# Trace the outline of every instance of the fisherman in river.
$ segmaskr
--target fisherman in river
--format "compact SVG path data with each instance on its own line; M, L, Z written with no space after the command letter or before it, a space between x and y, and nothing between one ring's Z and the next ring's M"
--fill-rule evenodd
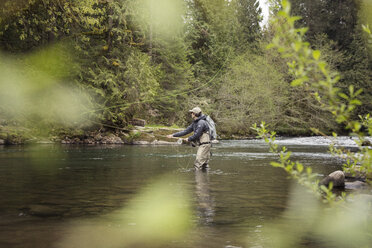
M195 169L199 170L200 169L204 169L208 168L208 163L210 159L211 153L210 154L211 144L208 124L206 120L206 116L202 114L200 107L196 107L189 111L193 120L190 126L189 126L184 130L171 135L166 136L169 138L176 137L180 137L188 134L194 132L191 137L183 139L187 142L190 142L196 146L198 146L196 157L194 164Z

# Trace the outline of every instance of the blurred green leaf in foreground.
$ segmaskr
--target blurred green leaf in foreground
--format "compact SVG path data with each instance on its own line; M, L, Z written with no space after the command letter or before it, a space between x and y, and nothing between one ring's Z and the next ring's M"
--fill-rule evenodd
M187 190L179 183L167 176L162 178L148 186L128 203L126 207L108 215L100 218L76 222L69 226L64 237L60 241L57 245L58 248L69 248L73 247L86 248L119 247L160 247L165 244L176 240L187 234L191 227L191 212L189 204L190 197L186 194Z
M57 44L21 57L16 57L8 55L0 54L0 119L7 120L6 126L8 123L19 124L24 127L35 127L44 128L50 124L77 126L85 121L82 117L82 112L87 110L87 96L70 81L74 72L74 64L69 54L69 46L65 44Z
M266 243L263 247L275 247L279 248L300 247L336 247L340 248L363 247L371 247L372 241L372 219L371 210L372 196L368 195L360 195L348 198L346 202L342 205L330 208L321 203L318 199L301 187L295 185L290 197L287 210L283 214L282 218L269 225L264 226L263 233L265 235Z

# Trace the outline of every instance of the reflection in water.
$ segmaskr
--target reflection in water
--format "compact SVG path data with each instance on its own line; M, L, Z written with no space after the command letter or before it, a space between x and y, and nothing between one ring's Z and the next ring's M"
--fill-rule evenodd
M197 208L201 224L203 224L207 225L212 223L213 222L213 218L215 214L214 205L214 200L211 196L210 193L209 184L208 171L196 170L195 173L196 189L196 193L198 206Z
M194 173L189 165L193 159L194 151L192 147L183 147L183 151L176 156L174 147L160 146L69 146L43 145L38 147L22 146L0 147L0 247L15 248L92 247L145 247L142 242L145 230L152 243L146 247L154 247L152 237L158 238L165 234L164 239L160 240L161 247L201 247L210 248L236 245L246 247L258 246L266 236L258 232L274 219L281 215L286 208L289 195L289 184L286 173L269 165L273 158L261 141L251 141L224 141L214 147L213 170L206 172L198 171ZM340 161L327 157L325 148L316 146L293 146L292 150L295 157L306 165L312 166L315 172L325 175L340 168ZM169 172L175 181L165 178L160 178L166 185L161 198L151 190L155 185L147 183ZM177 230L185 230L189 222L198 224L189 236L177 242L174 235L169 242L169 234ZM145 195L155 196L144 205L145 211L133 211L141 209L134 202L147 202L137 196L142 192L151 192ZM188 213L187 207L182 203L186 195L193 195L195 214ZM168 229L161 229L156 223L174 223L174 219L181 220L178 229L172 224ZM249 246L242 245L248 232L251 240ZM143 229L152 220L153 228ZM174 201L168 197L181 197L181 201ZM154 231L166 230L159 234Z
M189 198L183 187L170 177L165 176L145 187L123 208L106 215L102 215L89 219L74 221L67 225L60 238L53 248L69 248L73 247L86 248L98 248L107 247L114 248L137 247L160 247L185 235L191 227L190 223L191 213L189 206ZM169 187L172 185L177 187Z

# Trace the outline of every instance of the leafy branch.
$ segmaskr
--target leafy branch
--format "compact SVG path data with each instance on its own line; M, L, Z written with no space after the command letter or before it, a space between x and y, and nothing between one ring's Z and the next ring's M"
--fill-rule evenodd
M362 105L361 101L358 98L362 92L362 89L356 90L352 84L348 88L348 92L342 92L341 89L335 86L340 81L340 76L338 72L331 71L329 64L323 59L319 50L313 50L308 42L305 41L304 37L308 29L306 28L295 28L295 22L301 18L297 16L290 16L291 5L288 1L283 0L281 9L274 20L277 27L276 34L268 48L275 48L281 54L282 58L286 58L289 62L287 63L290 74L295 78L291 83L292 86L302 86L307 88L323 108L331 112L338 123L345 125L346 130L350 130L352 135L358 136L356 142L359 152L355 153L348 151L347 152L333 144L329 147L333 155L337 155L346 160L343 168L354 173L357 171L363 174L372 173L372 151L367 147L363 146L366 142L365 133L372 134L372 119L370 115L360 116L359 120L352 119L352 114L356 107ZM297 166L289 164L284 159L281 165L292 173L291 166L297 168ZM368 26L364 26L364 30L372 37ZM320 134L319 130L313 129L316 133ZM261 137L265 130L261 130ZM336 137L335 132L332 136ZM302 171L301 166L298 167Z

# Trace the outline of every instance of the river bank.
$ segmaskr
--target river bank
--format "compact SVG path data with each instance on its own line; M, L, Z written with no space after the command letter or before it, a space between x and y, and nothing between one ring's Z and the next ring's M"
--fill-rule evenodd
M167 138L166 136L185 129L178 127L156 126L147 125L141 126L130 126L126 128L115 129L103 128L88 130L69 128L71 129L63 128L45 129L43 134L40 130L34 130L29 128L7 125L0 125L0 145L13 145L36 144L50 143L61 144L83 144L87 145L102 144L144 145L179 145L178 138ZM246 140L255 139L256 135L227 134L218 132L218 140ZM338 145L352 147L357 145L351 136L343 136L337 140ZM294 144L307 144L309 139L312 140L314 136L303 137L293 136L285 136L299 139L293 139ZM329 146L331 143L331 139L319 136L316 140L316 144ZM365 142L364 146L372 146L372 138L367 138ZM282 143L279 139L277 142Z
M85 144L89 145L98 144L128 144L128 145L157 143L159 142L176 143L178 139L168 139L165 135L176 132L181 129L169 128L144 127L136 126L130 128L118 130L110 130L105 128L101 128L97 130L66 129L53 129L46 134L42 134L26 128L17 128L6 126L0 126L0 145L17 145L37 143L37 144L44 143L78 144Z
M144 145L178 145L181 143L178 143L179 138L166 138L167 135L183 130L183 128L168 127L162 126L132 126L125 129L115 130L103 128L95 130L65 129L53 129L49 132L45 134L41 134L30 129L6 126L0 126L0 145L15 145L48 143L75 144L83 144L87 145L102 144ZM246 137L235 135L228 135L230 136L221 135L219 139L240 139L255 138L253 137Z

